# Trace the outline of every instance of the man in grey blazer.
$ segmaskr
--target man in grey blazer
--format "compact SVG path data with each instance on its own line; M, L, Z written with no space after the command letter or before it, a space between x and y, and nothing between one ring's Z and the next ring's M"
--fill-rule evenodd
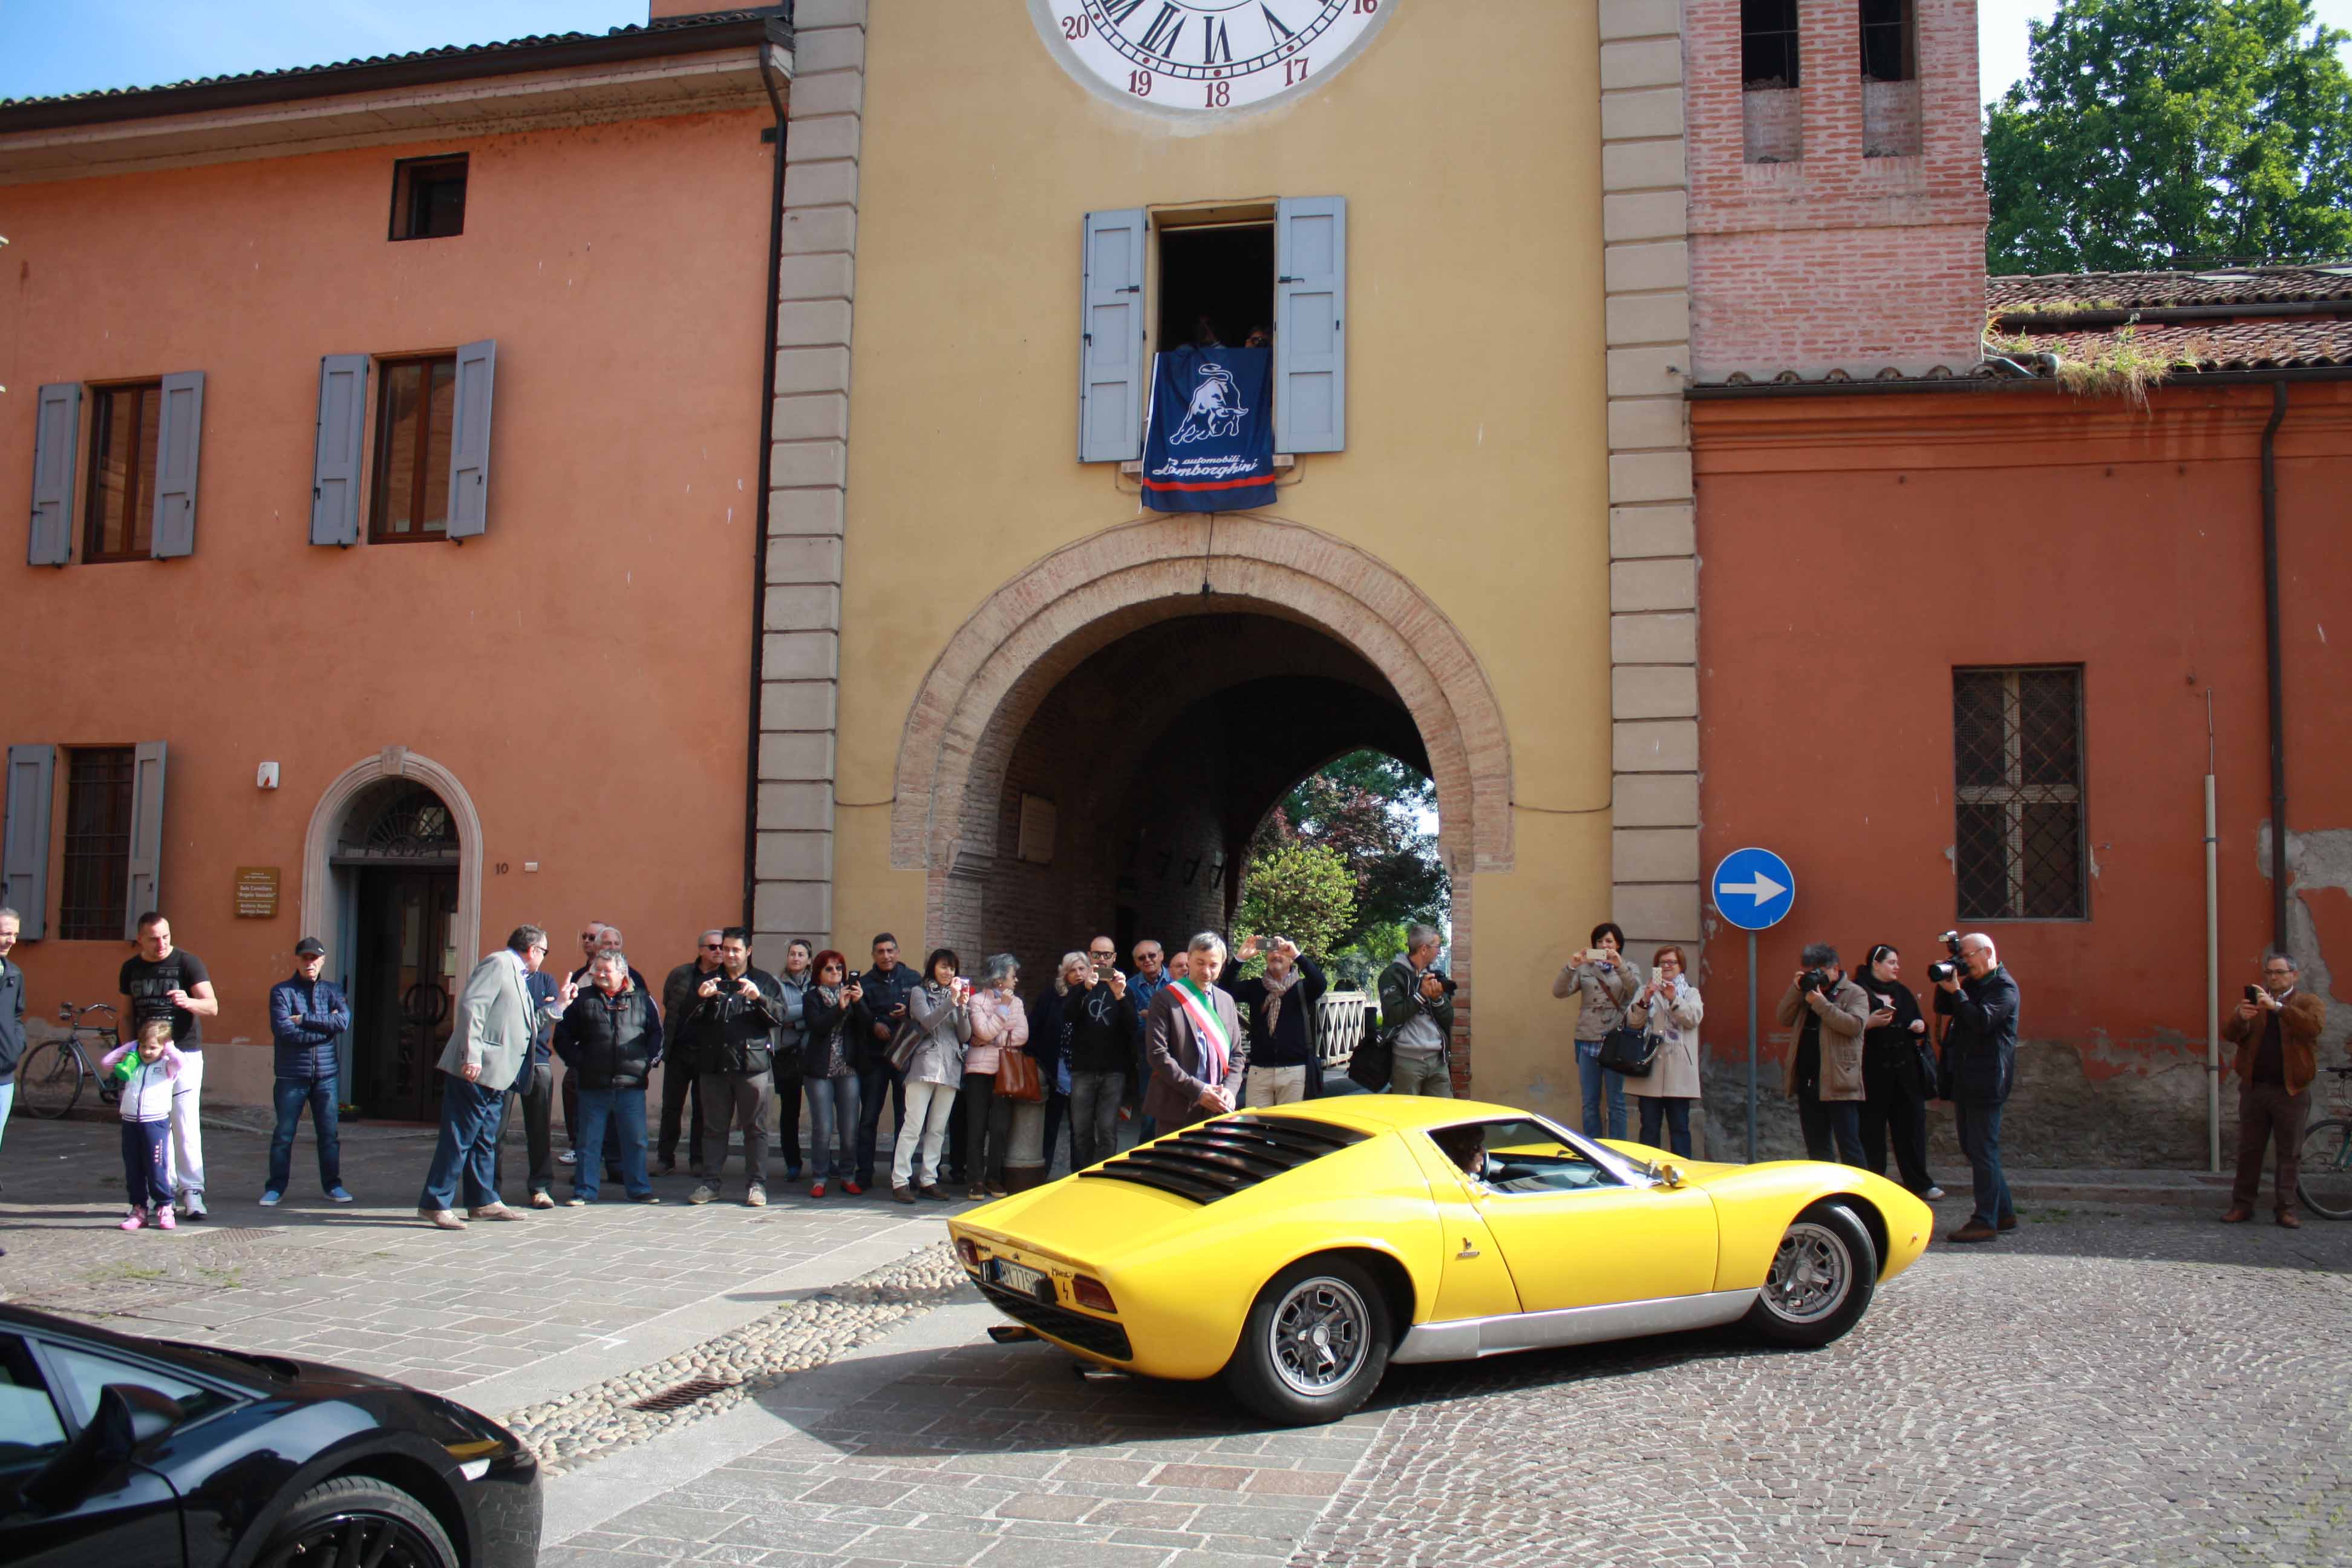
M436 1065L443 1075L439 1137L420 1199L418 1216L446 1231L463 1229L467 1222L454 1212L461 1184L471 1217L513 1221L522 1216L501 1202L495 1185L494 1167L506 1094L532 1048L536 1014L525 977L538 970L547 952L548 939L543 928L524 924L510 933L506 947L485 957L471 973L459 998L452 1035Z
M1145 1018L1146 1056L1151 1074L1142 1109L1162 1134L1210 1117L1233 1110L1246 1068L1247 1047L1233 996L1214 984L1226 960L1226 945L1214 932L1202 932L1189 943L1189 973L1185 979L1171 982L1153 998Z

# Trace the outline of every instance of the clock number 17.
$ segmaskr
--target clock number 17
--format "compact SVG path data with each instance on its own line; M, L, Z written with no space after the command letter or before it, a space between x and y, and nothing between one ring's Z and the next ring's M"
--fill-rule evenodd
M1285 86L1288 87L1307 80L1309 69L1309 60L1307 57L1301 56L1293 58L1285 61Z

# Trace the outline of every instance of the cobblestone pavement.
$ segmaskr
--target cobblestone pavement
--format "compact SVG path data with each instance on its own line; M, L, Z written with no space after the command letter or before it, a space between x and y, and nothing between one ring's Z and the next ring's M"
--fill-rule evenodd
M2221 1227L2209 1214L2144 1205L2029 1208L2024 1227L1990 1248L1938 1247L1886 1289L1857 1331L1821 1353L1768 1352L1727 1331L1500 1359L1471 1366L1397 1368L1367 1411L1333 1428L1270 1432L1244 1418L1212 1388L1083 1381L1049 1348L972 1344L896 1359L906 1370L864 1398L767 1439L549 1548L545 1568L635 1568L692 1560L800 1568L924 1564L1207 1568L1331 1565L2152 1563L2323 1564L2352 1560L2352 1458L2341 1414L2352 1402L2352 1226ZM991 1318L964 1307L974 1338Z

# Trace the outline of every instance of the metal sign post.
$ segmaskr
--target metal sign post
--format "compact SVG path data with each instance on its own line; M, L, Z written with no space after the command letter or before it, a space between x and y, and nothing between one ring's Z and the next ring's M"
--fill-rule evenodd
M1759 1084L1759 984L1756 932L1783 921L1793 907L1794 877L1786 861L1771 851L1748 847L1724 857L1710 880L1717 912L1727 922L1748 932L1748 1026L1747 1162L1752 1163L1757 1158Z

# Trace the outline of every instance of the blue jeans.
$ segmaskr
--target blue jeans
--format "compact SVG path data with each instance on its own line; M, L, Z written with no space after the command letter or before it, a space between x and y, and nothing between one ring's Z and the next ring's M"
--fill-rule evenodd
M1582 1103L1582 1130L1587 1137L1602 1137L1601 1101L1605 1083L1607 1108L1607 1137L1622 1140L1627 1134L1627 1110L1624 1076L1603 1068L1599 1058L1601 1041L1579 1041L1575 1046Z
M502 1125L508 1084L470 1083L455 1075L443 1075L439 1137L420 1196L419 1208L430 1211L456 1208L461 1194L467 1207L481 1207L499 1204L495 1177L495 1157Z
M1972 1217L1982 1224L1997 1226L2001 1220L2014 1218L2014 1207L2000 1161L2000 1130L2003 1105L1959 1101L1955 1103L1956 1129L1959 1146L1972 1171L1974 1205Z
M1670 1152L1685 1158L1691 1157L1693 1146L1690 1126L1691 1099L1676 1097L1635 1096L1639 1102L1640 1142L1652 1147L1661 1147L1658 1139L1662 1122L1671 1142Z
M313 1083L277 1079L272 1089L277 1121L270 1145L266 1191L283 1194L289 1184L292 1149L301 1111L306 1102L311 1112L322 1193L341 1186L337 1078L331 1076Z
M651 1193L646 1157L646 1089L642 1086L600 1089L582 1088L579 1093L583 1120L573 1184L574 1195L589 1203L596 1200L598 1173L604 1167L605 1136L609 1128L618 1146L617 1162L625 1189L632 1198L643 1198Z
M856 1174L860 1102L860 1079L855 1071L835 1078L805 1078L804 1089L812 1124L812 1142L806 1152L809 1171L814 1182L852 1180Z
M5 1128L13 1106L13 1100L16 1090L16 1083L13 1078L5 1084L0 1084L0 1133L5 1133Z

